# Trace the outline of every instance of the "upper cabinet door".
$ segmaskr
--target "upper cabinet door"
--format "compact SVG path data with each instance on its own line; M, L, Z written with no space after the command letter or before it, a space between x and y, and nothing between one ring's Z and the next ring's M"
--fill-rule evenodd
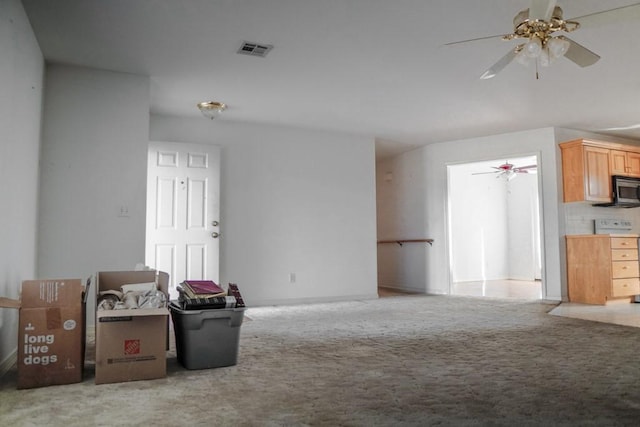
M633 177L640 177L640 153L628 151L616 150L610 150L610 168L611 175L621 175Z
M595 147L584 146L585 170L585 179L584 183L585 195L585 200L591 201L604 202L611 201L612 195L611 184L610 161L609 156L611 150Z
M627 152L618 150L610 150L610 171L612 175L625 175L628 171L628 167Z
M585 201L602 202L608 202L612 201L611 192L611 178L609 153L611 149L593 144L581 139L566 142L559 144L562 156L563 199L564 203Z
M640 177L640 153L632 152L626 152L626 160L627 172L628 176L636 177Z

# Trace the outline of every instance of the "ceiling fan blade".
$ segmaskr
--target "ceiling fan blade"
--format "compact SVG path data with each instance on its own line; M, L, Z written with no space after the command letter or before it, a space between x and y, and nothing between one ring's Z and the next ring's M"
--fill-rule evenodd
M502 34L500 35L494 35L476 38L458 41L447 43L443 45L445 46L449 46L466 43L484 40L498 38L502 38L506 36Z
M537 168L537 165L529 165L525 166L516 167L513 169L520 169L518 170L526 169Z
M565 57L578 65L582 67L586 67L592 65L597 62L601 57L578 43L572 40L565 36L559 36L562 38L570 42L570 46L568 50L565 55Z
M531 5L529 9L529 20L541 20L548 21L552 14L557 3L557 0L532 0Z
M620 131L631 130L640 129L640 123L636 124L635 124L624 126L614 127L599 129L595 130L597 131Z
M484 172L472 173L472 175L489 174L502 173L499 171L494 171L492 172Z
M517 54L519 47L515 47L517 48L512 49L497 62L484 72L480 78L481 79L489 79L494 77L508 65L513 61Z
M584 28L599 27L600 26L619 23L627 21L640 20L640 3L635 3L630 5L607 10L593 13L570 19L573 21L577 21L583 29Z

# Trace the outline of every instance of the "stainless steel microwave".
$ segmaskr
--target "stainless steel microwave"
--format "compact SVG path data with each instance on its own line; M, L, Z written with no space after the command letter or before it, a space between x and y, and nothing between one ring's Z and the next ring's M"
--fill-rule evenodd
M640 207L640 178L636 178L616 175L612 176L612 192L613 199L612 203L606 203L596 204L596 206L606 206L626 208L636 207Z

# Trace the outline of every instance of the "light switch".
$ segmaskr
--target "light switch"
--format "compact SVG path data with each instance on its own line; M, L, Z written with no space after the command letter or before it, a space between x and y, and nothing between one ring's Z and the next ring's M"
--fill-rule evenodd
M117 217L129 217L129 210L128 206L124 205L119 206Z

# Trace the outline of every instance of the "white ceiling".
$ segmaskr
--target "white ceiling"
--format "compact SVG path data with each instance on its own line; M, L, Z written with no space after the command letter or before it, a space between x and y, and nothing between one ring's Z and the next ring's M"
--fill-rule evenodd
M640 123L640 46L636 37L639 21L576 30L571 38L599 54L603 58L592 67L582 68L563 58L551 67L542 69L537 81L534 68L513 63L494 79L480 81L479 76L518 42L505 42L498 38L444 48L446 42L511 32L513 15L529 6L529 0L92 0L22 0L46 60L151 76L151 113L195 117L201 115L195 106L199 101L214 100L229 104L220 120L264 123L344 132L376 138L378 155L401 151L424 144L550 126L596 131ZM558 0L566 18L631 4L634 0ZM266 59L240 55L236 52L244 40L275 45ZM606 133L640 139L640 130Z

